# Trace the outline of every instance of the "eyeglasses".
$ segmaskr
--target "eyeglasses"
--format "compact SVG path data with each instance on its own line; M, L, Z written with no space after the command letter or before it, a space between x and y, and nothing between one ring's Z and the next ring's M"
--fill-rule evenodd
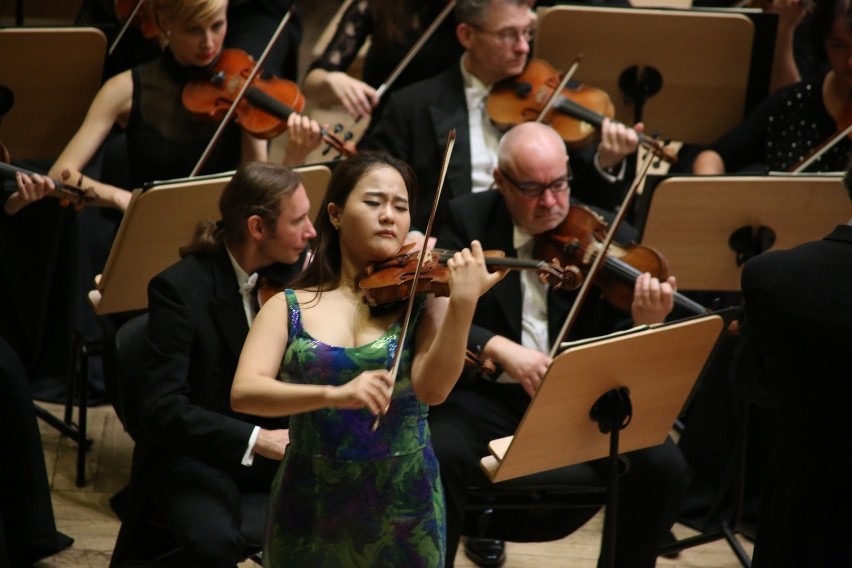
M487 30L473 23L468 23L469 26L480 32L495 37L501 43L508 45L515 45L523 38L527 43L531 42L535 34L535 28L526 28L521 30L509 28L496 31Z
M569 189L572 176L569 174L557 178L547 183L541 183L529 181L527 182L519 182L515 180L502 169L499 170L502 176L512 184L519 192L528 197L534 198L540 196L548 189L555 194L564 192Z

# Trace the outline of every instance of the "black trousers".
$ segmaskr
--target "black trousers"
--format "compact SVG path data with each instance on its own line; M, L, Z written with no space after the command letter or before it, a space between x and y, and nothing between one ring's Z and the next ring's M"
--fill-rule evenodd
M470 486L490 483L479 467L479 460L488 453L487 445L491 440L514 434L530 400L519 385L476 381L459 383L444 403L430 409L429 421L433 444L439 461L447 508L447 567L453 566L455 554L464 528L465 511ZM678 449L670 439L665 444L624 454L628 469L620 477L615 564L621 568L651 567L655 565L660 542L675 521L685 489L687 476L686 465ZM520 516L516 511L494 518L488 536L517 541L543 541L562 538L581 526L596 513L596 508L555 509L547 514L535 513ZM605 484L608 467L607 460L603 459L547 472L548 484L558 483L570 486L586 482L590 473ZM530 485L536 483L536 476L529 476Z
M0 455L4 456L4 465L0 470L0 567L13 566L28 566L40 559L53 554L70 545L74 541L57 530L54 515L40 434L25 371L20 360L4 339L0 336L0 433Z

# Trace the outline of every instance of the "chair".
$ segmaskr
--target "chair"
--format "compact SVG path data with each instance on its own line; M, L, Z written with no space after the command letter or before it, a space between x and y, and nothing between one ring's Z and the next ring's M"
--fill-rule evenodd
M116 412L126 432L136 441L142 423L134 399L134 382L142 366L145 353L145 336L149 314L143 313L124 323L115 334L116 394L114 404ZM180 547L156 518L134 519L132 535L126 537L121 546L117 545L112 562L112 566L150 566L165 567L182 565ZM261 565L261 546L264 538L269 496L265 493L245 493L240 504L243 521L240 531L246 544L244 557ZM128 521L124 502L129 493L128 486L111 499L112 506L123 522Z

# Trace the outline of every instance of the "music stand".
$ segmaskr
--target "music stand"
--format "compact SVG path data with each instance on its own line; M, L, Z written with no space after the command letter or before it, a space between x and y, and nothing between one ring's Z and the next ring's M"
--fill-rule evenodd
M566 71L577 56L582 55L582 62L574 77L576 81L602 89L611 95L618 120L630 123L637 119L643 120L650 132L659 132L663 137L694 143L710 143L741 121L747 108L750 72L755 73L750 62L756 29L748 16L735 13L629 8L599 8L572 6L557 6L540 10L534 47L536 56L545 60L558 69ZM638 101L636 114L621 95L620 80L630 82L630 70L635 71L633 82L645 79L651 91L655 70L662 82L658 92ZM661 42L670 47L662 50ZM601 41L604 36L613 41Z
M618 454L660 444L664 442L696 383L702 374L727 325L721 314L710 314L672 323L649 327L645 326L617 334L571 344L552 361L514 436L493 440L489 445L490 455L481 459L481 468L494 483L608 456L610 464L602 546L602 566L613 566L618 488Z
M223 189L234 173L230 173L158 183L145 190L136 188L120 225L103 272L96 279L96 289L89 292L89 299L98 315L147 309L147 286L152 277L180 259L178 251L181 246L189 243L198 223L205 219L219 220L218 200ZM330 169L325 166L305 166L293 169L301 176L311 204L311 213L314 217L320 206L330 175Z
M668 262L670 273L676 275L680 290L713 291L740 291L741 266L748 258L769 249L785 249L802 243L821 239L837 225L845 223L852 217L852 203L842 185L840 173L824 175L718 176L680 176L668 177L649 190L647 214L638 216L645 221L640 226L641 242L664 253Z
M85 27L64 28L18 28L0 29L0 84L10 88L14 96L14 104L0 123L0 138L8 148L14 160L54 160L59 154L80 126L92 101L100 86L107 39L99 29Z

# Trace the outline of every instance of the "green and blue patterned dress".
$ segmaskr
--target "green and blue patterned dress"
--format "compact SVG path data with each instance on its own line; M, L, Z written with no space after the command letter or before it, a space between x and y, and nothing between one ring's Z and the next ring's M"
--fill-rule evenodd
M264 567L443 567L445 552L445 510L437 460L432 449L427 421L428 406L417 399L410 381L413 333L408 333L390 408L373 433L374 416L366 410L325 409L290 417L290 442L272 487L269 520L264 551ZM285 290L289 311L289 340L281 368L280 379L295 384L342 385L364 371L390 367L398 342L400 322L393 324L382 336L366 345L350 348L327 345L313 338L303 329L300 308L293 290ZM424 303L420 301L415 312L418 316ZM417 326L415 314L409 330Z

